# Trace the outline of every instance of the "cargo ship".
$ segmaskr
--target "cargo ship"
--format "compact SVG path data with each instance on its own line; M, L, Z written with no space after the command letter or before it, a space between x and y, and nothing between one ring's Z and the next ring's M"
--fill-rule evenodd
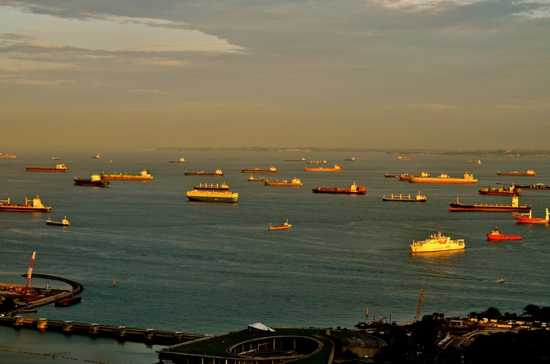
M478 161L472 160L467 161L468 164L481 164L481 160L476 160Z
M144 170L139 173L140 174L117 173L106 173L102 172L101 177L102 179L107 180L119 180L142 181L149 181L153 179L153 177L150 173L149 170L144 169Z
M497 227L495 227L495 228L492 232L487 234L487 240L492 241L496 241L515 240L522 240L522 236L512 235L504 235L498 231Z
M68 220L65 215L64 219L61 220L63 221L53 221L49 218L50 219L46 220L47 225L65 226L69 226L70 225L69 220Z
M268 228L268 231L283 230L287 230L291 228L292 226L292 225L288 223L288 218L283 224L274 226L270 224Z
M189 172L185 171L184 174L186 175L190 175L209 176L223 176L224 174L221 169L218 169L214 172L206 172L202 171L196 172Z
M312 160L307 162L307 164L325 164L327 163L326 159L322 160Z
M15 155L7 154L0 153L0 158L4 158L13 159L17 157Z
M383 176L386 178L400 178L401 174L391 174L387 173Z
M413 253L434 252L444 251L461 250L465 249L465 244L464 239L453 240L449 237L445 236L440 232L437 234L431 235L430 238L418 242L414 241L410 246Z
M177 160L169 160L169 163L184 163L185 161L185 160L183 157Z
M58 164L54 167L44 167L26 166L26 171L35 172L67 172L68 170L65 164Z
M248 179L248 181L254 181L263 182L268 181L268 178L266 177L256 177L250 176Z
M199 190L194 190L192 191L187 191L186 195L190 201L210 202L233 203L238 203L238 193L234 193L229 191L221 191Z
M427 200L426 196L421 194L420 191L419 191L415 198L411 198L410 194L406 195L402 195L402 194L397 195L391 194L391 197L386 197L385 194L382 198L383 201L407 202L426 202Z
M411 176L408 183L417 183L440 184L476 184L478 179L474 179L473 174L465 173L463 178L453 178L444 173L439 176L435 177L430 177L428 174L422 173L420 177Z
M338 165L334 165L334 167L332 168L318 167L314 168L310 167L305 167L305 171L320 172L337 172L341 171L341 167Z
M98 187L106 187L110 184L109 180L102 179L100 175L96 174L93 174L90 179L84 179L82 178L74 177L74 184L77 185L83 186Z
M195 190L228 190L230 189L228 185L225 182L221 184L212 184L214 183L209 184L205 183L206 184L199 183L201 184L197 185L194 186Z
M355 161L355 158L353 157L351 158L346 158L345 161Z
M413 159L409 157L404 157L398 156L398 158L397 159L401 161L409 161Z
M10 204L10 197L6 200L0 201L0 211L17 212L50 212L51 207L43 205L38 195L32 201L32 205L28 203L31 201L31 200L25 197L25 204L20 205L16 204ZM7 204L2 203L7 201Z
M100 154L99 153L97 154L92 156L91 158L95 159L99 159L100 158Z
M284 161L293 162L304 162L306 161L305 158L300 158L302 159L284 159Z
M519 206L519 199L517 195L512 196L512 205L498 204L464 204L460 203L458 197L457 198L456 202L449 203L450 206L449 211L469 211L492 212L528 212L531 210L531 206L523 205Z
M516 223L521 224L549 224L550 222L550 217L548 208L546 208L546 214L545 218L533 218L530 210L528 215L519 215L515 217L516 219Z
M483 187L478 191L480 195L521 195L521 189L512 184L508 189L500 188Z
M539 184L529 185L516 185L516 188L526 189L533 190L550 190L550 185L546 185L542 183L537 183Z
M273 166L268 169L263 169L259 168L251 169L244 168L242 169L242 173L277 173L277 169Z
M516 171L510 172L497 172L497 175L506 176L536 176L536 174L533 170L529 170L525 173Z
M366 194L366 186L357 186L355 182L348 188L330 187L326 188L318 187L317 186L312 189L313 193L317 193L338 194L349 194L362 195Z
M299 187L303 185L299 178L295 178L290 181L286 180L282 180L266 181L264 183L265 186L284 186Z

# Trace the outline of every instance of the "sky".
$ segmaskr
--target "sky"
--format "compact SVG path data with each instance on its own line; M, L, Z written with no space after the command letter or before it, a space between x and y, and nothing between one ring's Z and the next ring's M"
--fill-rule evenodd
M9 148L52 147L137 148L147 150L166 147L273 147L449 149L549 148L550 104L550 0L341 0L337 1L237 0L155 0L62 0L20 1L0 0L0 152L9 153Z

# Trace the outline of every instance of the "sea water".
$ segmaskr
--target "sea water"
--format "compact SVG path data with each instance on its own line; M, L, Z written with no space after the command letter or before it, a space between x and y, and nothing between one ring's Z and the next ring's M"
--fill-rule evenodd
M421 314L444 313L448 316L462 316L494 306L505 312L521 313L526 304L549 306L550 226L516 225L513 212L449 212L449 202L511 204L511 197L478 195L479 188L538 183L550 184L550 165L547 158L414 155L410 161L398 161L396 155L379 152L363 152L123 151L113 151L34 150L11 151L17 159L0 159L0 200L10 197L13 204L38 195L52 210L50 214L0 213L0 283L23 284L33 250L37 252L34 272L64 277L84 285L81 304L63 308L47 305L25 316L212 335L246 328L249 323L261 322L271 326L351 327L364 318L368 306L369 318L408 323L415 318L421 290L425 291ZM155 363L157 346L0 327L0 355L0 362L40 363L53 361L51 356L27 354L23 352L49 353L110 363ZM224 183L240 195L238 204L188 202L185 193L199 183ZM423 240L437 232L467 242L465 251L411 255L409 246L413 240ZM93 173L110 172L137 173L147 168L155 179L149 182L112 181L108 188L75 187L72 177L89 178ZM399 173L461 176L467 171L480 181L475 185L412 184L383 176L387 173ZM246 180L251 174L240 173L242 168L266 168L276 166L278 174L254 175L277 179L301 178L303 187L272 187ZM550 207L550 191L523 190L519 203L533 205L533 216L542 217L546 207ZM366 196L313 194L312 187L349 187L353 182L368 187ZM341 165L342 172L304 172L305 162L284 162L303 157L307 160L327 160L326 167ZM427 196L427 203L382 202L382 195L403 194L414 196L419 192ZM486 236L496 225L502 233L524 236L522 241L488 242ZM66 163L68 173L25 172L25 165L50 166ZM534 169L537 177L498 177L497 171L526 171ZM222 168L224 177L184 176L184 170L212 172ZM48 217L59 222L66 215L72 225L67 228L45 225ZM61 282L33 279L33 286L67 287ZM269 224L280 224L288 219L292 230L268 231ZM483 164L467 164L468 159L481 159ZM168 163L183 156L186 163ZM101 159L90 158L101 151Z

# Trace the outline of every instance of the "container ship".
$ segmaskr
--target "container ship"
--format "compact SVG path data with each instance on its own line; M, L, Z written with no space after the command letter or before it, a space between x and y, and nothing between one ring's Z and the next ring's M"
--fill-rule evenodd
M355 182L348 188L330 187L324 188L320 187L316 187L312 189L313 193L317 193L338 194L349 194L362 195L366 194L366 186L357 186Z
M519 206L519 200L517 194L512 197L512 205L498 204L463 204L458 201L458 196L456 202L449 203L450 206L449 211L469 211L492 212L527 212L531 211L531 206L523 205Z
M51 207L43 205L38 195L32 201L32 205L28 203L32 200L25 198L25 204L20 205L16 204L10 204L10 197L6 200L0 202L0 211L17 212L50 212ZM2 202L8 202L5 204Z
M26 171L35 172L67 172L68 170L65 164L58 164L54 167L44 167L28 166L26 167Z
M102 172L101 177L102 179L107 180L120 180L143 181L149 181L153 179L153 177L148 170L145 169L138 174L118 173L106 173Z
M205 183L206 184L199 183L201 184L197 185L194 186L195 190L228 190L230 189L228 185L225 182L221 184L212 184L214 183L209 184Z
M435 252L446 251L461 250L465 249L465 244L464 239L453 240L449 237L445 236L440 232L437 234L431 235L430 238L423 241L414 242L410 245L412 253Z
M421 177L411 176L408 183L417 183L440 184L476 184L478 179L474 179L473 174L466 173L463 178L453 178L444 173L439 176L435 177L430 177L426 174L422 173Z
M320 172L337 172L341 171L341 167L338 165L334 165L334 167L333 168L317 167L316 168L310 167L305 167L305 171Z
M516 171L510 172L497 172L497 175L506 176L536 176L536 174L533 170L529 170L525 173Z
M210 202L233 203L238 203L238 193L234 193L229 191L222 191L200 190L194 190L192 191L187 191L186 195L190 201Z
M299 178L295 178L290 181L286 180L282 180L266 181L264 183L265 186L284 186L299 187L303 185Z
M214 172L206 172L202 171L196 172L189 172L185 171L184 174L186 175L190 175L209 176L223 176L224 174L221 169L218 169Z
M74 177L74 184L76 185L94 187L106 187L110 184L110 180L102 179L100 175L96 174L93 174L90 179L86 179L82 178Z
M244 168L242 169L242 173L277 173L277 169L273 166L268 169L263 169L259 168L251 169Z

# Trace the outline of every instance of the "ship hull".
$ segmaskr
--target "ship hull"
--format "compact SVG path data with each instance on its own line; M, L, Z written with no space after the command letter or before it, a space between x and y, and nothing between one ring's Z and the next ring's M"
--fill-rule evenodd
M216 177L225 175L223 173L207 172L184 172L185 175L191 175L208 176L214 176Z
M127 174L103 174L102 173L101 178L105 180L118 180L139 181L149 181L154 180L152 176L148 177L148 176L133 175Z
M339 172L341 171L340 167L339 169L333 168L307 168L306 166L305 171L312 172Z
M404 199L394 198L382 197L383 201L400 202L426 202L426 199Z
M521 216L516 216L516 223L521 224L549 224L550 222L550 221L543 218L532 218Z
M355 191L350 190L352 189L344 189L336 187L328 188L324 188L316 187L312 189L313 193L337 194L347 194L358 195L362 195L366 194L366 187L362 186Z
M478 194L483 195L503 195L510 196L517 195L521 195L521 190L519 189L511 190L513 191L507 190L498 190L500 189L488 190L483 189L478 191Z
M458 178L447 178L427 177L409 177L409 183L414 183L437 184L477 184L477 179L471 179L473 180L468 179Z
M531 206L517 206L517 207L509 205L500 205L478 204L472 204L450 203L449 211L466 211L489 212L528 212L531 210Z
M244 169L243 168L242 173L277 173L277 171L267 170L256 170Z
M265 181L265 186L281 186L296 187L300 187L303 185L301 184L294 184L290 182L286 183L285 182L269 181Z
M550 190L550 186L546 185L542 185L538 184L540 185L517 185L516 188L521 189L540 190Z
M46 220L47 225L64 226L68 226L70 225L62 222L52 221L48 220L47 222Z
M49 172L60 173L67 172L67 168L46 167L37 167L27 166L26 169L26 171L33 172Z
M37 212L41 213L46 212L50 212L51 208L52 207L46 207L40 208L31 206L19 205L0 205L0 211L15 212Z
M498 172L497 175L504 176L536 176L536 173L523 173L505 172Z
M93 181L90 179L84 179L74 178L74 183L75 185L93 187L106 187L111 183L107 180Z
M236 193L225 192L203 191L189 191L186 195L190 201L206 202L229 203L238 203L238 194Z
M290 230L292 225L282 226L282 225L280 226L272 226L268 227L268 231L285 230Z
M487 240L492 241L505 241L522 240L522 237L520 236L502 235L503 234L495 235L494 235L490 233L488 234L487 235Z

